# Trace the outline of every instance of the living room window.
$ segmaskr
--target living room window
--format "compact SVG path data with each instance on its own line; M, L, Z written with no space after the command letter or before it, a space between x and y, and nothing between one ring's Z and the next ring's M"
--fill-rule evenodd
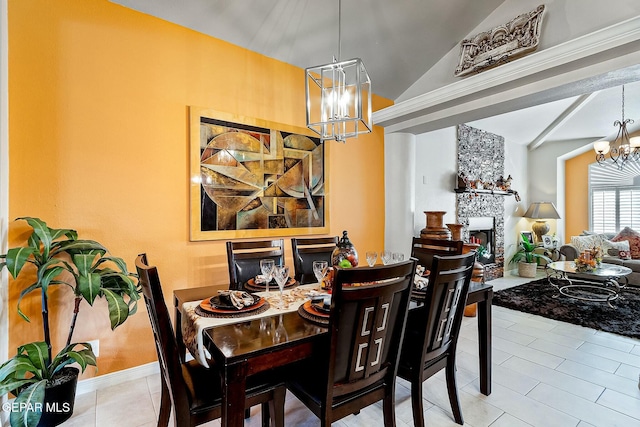
M614 167L603 167L593 163L589 169L589 177L591 206L590 213L590 229L597 233L608 233L617 232L626 227L634 229L640 229L640 173L632 167L621 171Z

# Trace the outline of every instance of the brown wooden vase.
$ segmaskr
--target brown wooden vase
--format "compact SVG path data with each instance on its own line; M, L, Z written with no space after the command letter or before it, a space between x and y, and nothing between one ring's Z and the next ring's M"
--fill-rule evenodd
M448 227L451 232L451 240L457 241L459 240L463 240L462 237L462 231L464 226L463 224L459 224L455 223L457 224L446 224L447 228Z
M439 239L446 240L451 240L451 232L448 228L444 226L443 221L443 216L447 213L444 211L424 211L426 218L426 227L420 231L420 237L423 238Z

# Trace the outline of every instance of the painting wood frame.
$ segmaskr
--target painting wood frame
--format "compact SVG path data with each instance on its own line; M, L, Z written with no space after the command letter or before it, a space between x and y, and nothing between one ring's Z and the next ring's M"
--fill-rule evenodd
M190 106L190 240L194 241L223 239L260 238L301 235L324 234L329 233L329 170L328 166L329 144L323 144L309 129L226 113L205 108Z

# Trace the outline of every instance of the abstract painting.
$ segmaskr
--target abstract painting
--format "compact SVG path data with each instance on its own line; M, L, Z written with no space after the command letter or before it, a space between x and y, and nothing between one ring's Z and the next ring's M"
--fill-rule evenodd
M204 240L267 237L312 234L324 234L328 233L327 174L325 162L325 145L317 138L311 137L307 128L299 128L195 107L191 107L191 240Z

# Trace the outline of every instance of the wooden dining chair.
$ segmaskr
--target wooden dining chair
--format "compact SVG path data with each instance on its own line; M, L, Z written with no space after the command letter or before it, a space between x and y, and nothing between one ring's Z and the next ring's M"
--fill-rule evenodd
M261 273L260 266L260 260L268 258L273 259L276 265L284 265L284 239L272 240L241 242L228 241L226 244L230 284L229 289L238 290L243 290L245 284L249 279L254 278Z
M411 383L411 394L414 423L414 427L424 427L422 391L422 382L446 367L446 379L449 399L455 421L459 424L463 424L463 419L458 398L455 374L456 346L475 259L475 251L464 255L444 256L434 255L424 305L410 311L408 318L399 362L398 375Z
M301 284L316 283L317 281L313 271L313 261L327 261L329 266L331 266L331 255L338 242L338 236L333 237L313 238L291 238L295 275L295 279Z
M433 258L436 255L446 256L453 255L458 255L462 254L463 246L464 241L426 238L419 238L413 237L411 255L418 260L418 264L423 266L428 270L432 270L431 266Z
M222 387L221 376L217 369L204 367L196 361L182 362L179 353L168 310L164 300L160 281L156 267L148 265L146 254L141 254L136 259L136 267L154 336L160 368L162 385L158 427L167 427L173 406L175 426L195 426L221 417ZM284 403L286 392L285 384L272 372L268 372L263 376L256 375L248 378L246 394L246 409L258 404L262 404L262 426L267 427L271 420L271 426L284 426Z
M338 268L335 275L328 329L327 345L317 351L312 359L291 368L287 388L320 419L322 426L327 426L340 419L378 401L383 400L384 423L386 427L395 426L394 402L395 398L395 379L399 349L401 345L416 262L413 260L386 266L344 269Z

